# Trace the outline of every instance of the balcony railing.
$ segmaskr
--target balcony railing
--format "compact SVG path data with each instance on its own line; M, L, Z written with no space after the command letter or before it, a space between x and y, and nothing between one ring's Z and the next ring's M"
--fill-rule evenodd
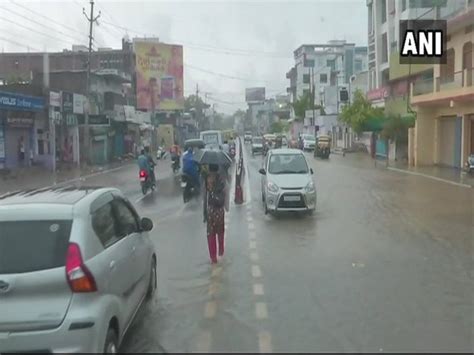
M433 78L427 78L429 79L424 79L415 81L413 84L413 96L416 96L425 94L432 93L434 88L434 82Z
M463 84L463 73L464 72L461 71L453 73L453 74L446 77L440 77L436 78L436 91L443 91L450 90L458 88L461 88Z
M438 92L451 91L449 90L457 89L474 86L474 68L466 69L454 73L449 76L417 80L412 85L412 95L415 96Z

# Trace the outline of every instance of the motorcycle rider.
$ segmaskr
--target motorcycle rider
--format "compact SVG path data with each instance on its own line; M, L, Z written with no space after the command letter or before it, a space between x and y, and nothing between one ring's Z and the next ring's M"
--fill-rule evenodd
M194 156L192 147L189 147L185 154L183 156L183 167L182 172L188 176L189 176L194 187L199 190L200 186L199 172L199 168L198 163L194 160Z
M152 180L151 180L153 184L156 184L156 180L154 172L154 166L156 166L156 164L152 157L150 153L150 150L148 146L147 145L144 149L145 156L147 160L149 168L148 170L149 172L149 176L150 176Z
M177 162L178 169L180 168L180 164L181 152L180 148L178 145L174 144L170 149L171 160L172 160L174 164L176 160Z

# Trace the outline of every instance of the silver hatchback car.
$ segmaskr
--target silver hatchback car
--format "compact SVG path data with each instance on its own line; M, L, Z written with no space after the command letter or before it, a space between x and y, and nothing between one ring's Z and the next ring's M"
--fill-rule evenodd
M312 178L313 170L309 167L305 156L302 151L295 149L271 149L264 160L263 167L259 171L262 176L262 199L266 215L268 212L291 211L305 211L311 215L316 207L317 196L316 187Z
M119 190L110 188L64 187L14 193L0 197L0 352L57 352L61 353L80 352L113 353L117 351L125 333L146 296L152 297L156 289L156 254L148 233L154 226L149 218L140 219L136 211Z

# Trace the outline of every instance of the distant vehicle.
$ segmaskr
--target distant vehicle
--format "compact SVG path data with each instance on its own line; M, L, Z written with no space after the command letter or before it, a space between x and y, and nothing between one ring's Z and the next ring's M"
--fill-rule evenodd
M470 154L466 163L466 168L469 174L472 174L474 171L474 154Z
M194 149L204 149L205 147L205 142L201 139L189 139L184 142L184 148L185 152L189 147L192 147Z
M222 149L223 143L223 139L222 132L217 130L207 130L209 131L204 131L200 132L200 139L205 143L205 147L208 149Z
M246 131L244 135L244 143L250 143L252 139L252 132L250 131Z
M144 300L152 298L157 287L156 272L157 260L153 244L147 233L154 227L149 218L141 218L131 204L117 188L63 187L14 193L0 197L0 333L9 335L0 339L0 352L35 353L94 353L117 352L127 330Z
M328 159L330 154L331 141L331 137L328 135L321 135L317 137L316 144L314 151L314 157L319 157L323 159Z
M308 165L305 155L300 150L294 149L275 149L269 151L262 167L259 172L262 176L261 180L262 190L262 198L265 214L269 213L276 213L280 211L304 211L310 214L315 210L317 197L316 188L312 178L313 171Z
M308 134L304 134L302 135L303 145L303 150L314 150L315 148L316 143L316 139L314 135Z
M139 173L140 187L143 194L145 196L148 191L149 190L154 191L156 187L156 181L154 182L148 171L144 169L140 169ZM152 166L151 169L154 169L154 166Z
M252 154L253 156L258 153L263 153L263 138L261 137L253 137L252 140L251 146Z

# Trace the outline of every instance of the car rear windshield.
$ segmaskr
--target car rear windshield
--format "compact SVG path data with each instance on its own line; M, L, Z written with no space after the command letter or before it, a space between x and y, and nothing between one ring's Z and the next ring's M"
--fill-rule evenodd
M0 274L4 274L23 273L44 270L64 266L71 230L72 220L60 220L28 221L8 221L0 222Z
M262 138L253 138L253 143L260 144L264 141L263 140Z

